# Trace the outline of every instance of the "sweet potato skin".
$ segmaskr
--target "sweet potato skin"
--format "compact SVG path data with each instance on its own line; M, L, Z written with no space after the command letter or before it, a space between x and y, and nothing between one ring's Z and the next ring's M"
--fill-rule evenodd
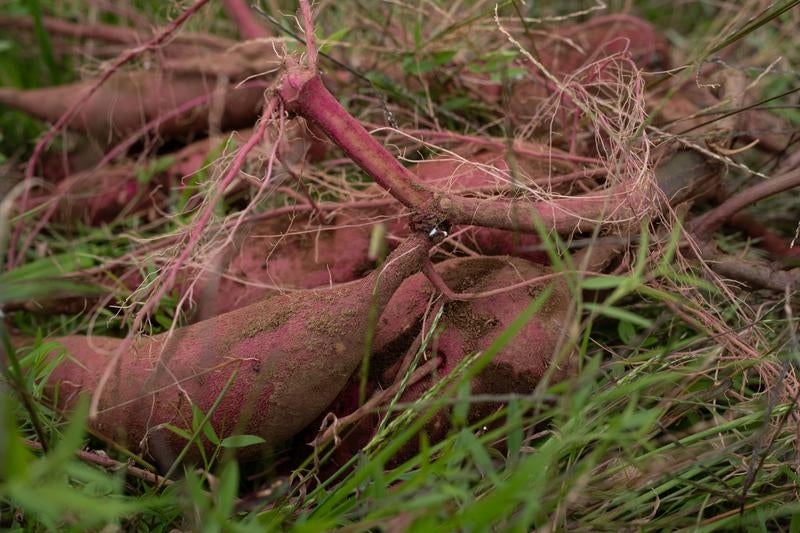
M245 229L246 233L235 247L229 252L224 276L220 277L218 287L208 301L199 301L201 307L212 308L214 313L223 313L256 302L283 289L306 289L346 283L358 279L376 265L369 257L369 228L347 226L347 215L340 215L328 226L317 226L280 218L261 222Z
M561 353L571 309L571 297L565 282L552 279L551 292L538 312L471 382L472 394L530 394L549 370L551 384L567 378L575 368L570 350ZM544 289L544 284L535 284L483 299L446 303L440 324L441 330L433 339L426 353L428 357L436 356L442 359L437 376L451 373L465 357L487 349L491 344ZM388 387L396 378L400 361L412 339L419 333L423 316L434 289L424 275L418 274L406 280L394 294L379 321L374 346L372 384L375 389ZM436 265L436 269L453 290L467 292L481 292L499 288L550 273L547 268L520 258L506 257L453 258ZM338 464L343 464L369 441L377 427L378 417L367 417L348 433L333 456ZM358 407L359 376L355 375L330 409L338 418L347 415ZM424 430L432 443L444 438L450 426L450 410L443 410L435 415ZM407 388L399 401L412 402L420 398L440 378L430 376ZM487 415L498 407L498 403L475 403L470 410L470 419L474 421ZM416 445L412 442L399 453L395 462L413 454ZM313 438L318 425L309 428L308 438Z
M508 343L474 384L476 389L485 392L523 392L540 380L559 342L568 315L570 298L565 282L551 279L553 286L545 304L514 341ZM542 283L471 301L455 301L446 303L443 318L444 329L434 342L432 351L445 359L444 370L449 372L467 355L487 349L492 342L543 289ZM500 256L452 259L438 264L436 268L451 289L458 292L483 292L508 286L551 273L547 268L520 258ZM407 335L408 330L414 328L425 309L433 289L426 277L418 274L405 281L393 296L386 310L380 318L375 347L378 353L400 336ZM515 375L525 382L513 386L503 379L496 379L486 374L494 368L510 367Z
M264 99L265 84L259 83L238 84L250 76L271 70L280 64L270 41L250 41L232 49L164 62L148 70L115 71L81 107L66 127L88 135L101 143L111 143L126 137L146 124L199 98L207 95L212 100L159 123L152 132L163 137L185 139L208 130L211 106L222 110L219 126L223 130L250 126L256 121ZM98 83L98 79L87 79L75 83L23 91L7 88L0 89L0 104L16 108L44 121L55 122ZM217 80L226 80L226 84L220 87Z
M253 133L253 129L246 129L233 133L199 140L165 156L167 163L154 170L153 165L127 159L74 173L59 182L55 194L49 193L32 199L34 206L54 199L59 202L55 214L57 221L69 223L78 220L84 223L95 225L110 221L124 210L134 212L153 207L160 207L160 203L166 198L166 191L186 181L206 166L206 173L212 175L221 163L208 161L209 154L230 139L247 140ZM327 144L321 141L300 122L294 122L283 129L279 147L282 162L295 166L320 159L327 151ZM266 171L258 153L247 162L256 169ZM272 146L272 140L264 143L262 151L268 152ZM280 165L276 165L275 173L283 171Z
M209 421L220 439L235 433L260 435L267 443L242 450L241 458L254 458L266 448L281 444L314 419L334 399L362 358L370 305L382 310L395 288L420 265L428 247L424 238L413 237L397 250L384 267L356 283L330 289L283 294L177 330L171 337L166 334L139 338L121 360L101 397L99 415L89 423L94 430L136 451L153 457L162 465L169 465L186 443L185 439L167 428L167 424L192 432L192 404L207 414L221 394L220 402ZM58 366L51 377L51 394L58 399L59 407L70 410L80 394L95 391L102 372L120 341L112 338L71 336L57 339L71 355ZM210 452L213 446L204 441L205 448ZM198 450L193 449L190 458L196 458ZM230 380L230 388L222 394Z
M194 99L214 91L214 80L205 80L199 76L142 72L121 72L113 76L82 108L68 126L72 130L84 133L102 142L120 140L131 134L148 122ZM55 122L95 81L90 80L69 85L21 91L6 89L0 90L0 103L16 108L44 121ZM263 96L263 87L243 87L226 91L224 111L221 122L224 130L251 125L256 119ZM208 128L208 106L202 106L164 122L155 129L155 133L167 137L189 137Z

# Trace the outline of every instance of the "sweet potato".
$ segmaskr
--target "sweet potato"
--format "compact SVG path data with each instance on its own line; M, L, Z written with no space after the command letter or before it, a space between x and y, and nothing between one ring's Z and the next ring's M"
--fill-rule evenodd
M89 224L96 224L109 221L125 209L136 210L155 205L166 196L164 192L183 183L205 166L207 175L213 175L219 162L208 162L209 154L228 139L229 134L212 138L206 138L189 144L177 151L163 155L157 161L147 160L143 162L126 160L73 174L61 181L54 193L47 193L32 199L33 206L55 199L59 204L56 213L56 219L63 222L79 221ZM281 163L297 165L320 158L326 149L325 143L308 131L304 124L295 121L284 129L280 144ZM258 173L265 164L263 155L270 150L271 143L265 143L264 148L253 153L248 163L252 162L248 172ZM233 134L235 140L248 139L252 133L253 129L246 129ZM275 173L283 172L280 163L273 167Z
M599 60L624 52L631 58L638 68L646 70L662 70L670 67L668 42L650 24L639 18L627 15L610 15L602 17L594 17L587 22L552 30L543 38L537 35L535 46L543 66L550 72L560 78L573 75L583 67ZM551 96L556 88L534 67L530 67L533 79L525 78L514 84L508 103L508 115L515 124L525 124L537 116L543 102ZM582 73L589 85L597 83L597 78L607 77L609 82L615 82L615 73L605 74L604 68ZM559 123L555 129L563 130L570 124ZM562 117L556 116L555 121L561 121Z
M520 334L527 341L510 342L496 357L474 384L476 390L500 392L505 387L520 387L518 393L535 384L544 372L560 338L569 308L570 297L564 281L552 281L554 288L546 303ZM461 301L447 302L443 318L444 330L434 343L432 352L445 358L444 368L451 371L464 356L486 348L543 289L542 283L467 302ZM520 258L506 257L473 257L451 259L436 265L436 269L450 288L457 292L483 292L508 286L551 273L547 268ZM400 286L381 317L376 335L375 351L379 358L391 345L396 349L396 341L414 331L434 289L424 275L418 274L410 278ZM500 375L513 376L514 380L504 381Z
M90 24L69 22L55 17L42 17L42 24L54 40L60 44L75 40L87 41L91 40L103 43L110 43L132 47L147 41L152 36L128 27L102 24L95 21ZM158 49L158 55L173 57L188 57L214 50L221 51L235 44L232 40L209 34L182 31ZM33 35L35 30L35 23L32 16L0 16L0 28L5 31ZM54 47L55 53L62 53L67 50L61 47Z
M657 32L653 26L644 20L630 15L613 14L594 17L585 22L556 29L547 37L543 39L537 37L536 46L541 55L543 63L551 72L569 74L589 63L605 57L624 52L630 55L639 68L647 70L662 70L670 67L669 46L665 38Z
M235 86L247 78L276 68L279 63L271 42L257 41L243 44L233 49L171 62L167 61L153 69L144 71L119 71L114 73L83 106L79 112L68 124L68 128L87 134L101 142L107 142L123 138L139 129L143 125L193 100L215 92L219 78L227 82L219 98L223 98L220 126L223 130L253 125L263 102L264 85L259 84ZM77 101L97 80L90 79L71 84L23 91L7 88L0 89L0 104L16 108L44 121L54 122ZM204 104L162 122L153 132L162 136L186 138L208 129L209 105Z
M471 386L473 394L531 393L549 368L563 339L570 311L570 294L564 282L552 280L469 302L459 301L446 303L440 324L442 328L427 350L429 357L438 356L443 361L439 369L440 374L450 373L467 356L486 349L541 292L547 283L553 282L552 291L540 310L473 380ZM386 388L396 378L400 360L421 328L421 319L434 288L422 274L417 274L404 282L391 299L379 321L374 346L373 381ZM505 257L479 257L447 260L436 265L436 269L452 289L461 292L481 292L504 287L549 273L548 269L522 259ZM363 446L373 433L377 418L363 420L344 442L336 457L343 461ZM358 407L357 379L353 379L333 404L334 412L340 418ZM429 438L434 442L444 437L449 427L449 412L441 411L426 427ZM406 389L401 401L412 401L421 397L436 381L431 375ZM568 376L572 368L569 357L564 357L553 370L551 379L556 382ZM474 420L486 415L498 405L490 403L476 403L471 407L470 418Z
M236 433L259 435L266 443L242 449L242 458L253 458L265 449L280 444L304 427L335 398L362 358L371 306L381 311L402 281L419 267L430 245L426 237L412 236L392 254L384 266L356 283L331 289L285 294L177 330L171 339L165 334L137 339L116 368L100 399L98 416L89 423L94 430L153 458L167 466L186 444L186 440L167 428L167 424L192 432L193 405L208 414L228 382L230 386L209 421L220 439ZM49 390L60 408L70 410L80 394L95 392L99 377L121 340L104 337L69 336L57 339L69 353L50 377ZM203 439L206 449L212 445ZM194 458L198 451L192 445Z
M245 228L242 234L223 261L223 272L216 284L215 274L209 275L204 285L213 289L199 299L199 316L208 316L233 310L258 301L283 289L306 289L343 283L357 279L374 266L374 261L369 258L370 228L348 226L347 214L337 216L330 225L324 226L292 221L286 217L264 221Z
M720 105L720 100L708 88L698 87L696 81L692 79L682 84L665 102L654 99L651 102L652 111L656 111L655 120L657 124L666 124L670 133L677 134L684 132L694 137L717 137L735 132L735 136L747 142L758 140L757 148L771 152L782 153L790 143L793 129L787 121L767 110L752 109L730 116L735 127L731 128L720 118L724 112L754 104L759 99L754 95L736 95L744 98L739 105L730 102L726 105ZM704 79L708 78L715 83L719 81L718 75L707 75ZM717 115L710 115L704 112L712 108L720 113Z

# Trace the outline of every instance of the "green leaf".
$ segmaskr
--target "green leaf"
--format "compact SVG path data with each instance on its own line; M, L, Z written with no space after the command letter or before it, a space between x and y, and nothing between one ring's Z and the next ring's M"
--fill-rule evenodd
M507 411L506 427L508 428L507 441L507 465L512 466L519 461L523 439L522 416L522 411L519 400L512 398L508 404Z
M137 182L142 184L146 184L150 182L154 176L161 174L172 166L176 159L174 156L164 156L151 161L147 165L142 168L137 168L136 172Z
M500 479L496 472L495 468L489 455L485 448L471 431L464 429L461 435L464 443L468 449L477 467L488 477L496 484L500 484Z
M326 38L321 40L322 44L319 48L320 53L325 53L329 52L333 44L340 42L350 31L350 27L344 27L334 32Z
M171 424L166 424L159 426L170 431L183 438L188 441L192 440L192 435L188 432Z
M610 275L611 276L597 276L583 279L581 283L582 288L588 290L606 290L615 288L625 283L628 279L627 277Z
M60 71L56 64L55 57L48 33L43 23L43 19L42 10L38 0L26 0L27 5L34 23L34 32L45 64L49 72L51 81L55 85L60 84Z
M108 289L98 286L62 280L27 280L8 284L0 282L0 304L5 304L11 302L21 302L39 299L51 299L57 297L80 296L92 296L106 293Z
M477 104L477 102L471 98L467 97L453 97L442 103L441 106L443 108L450 111L454 111L463 109L468 108Z
M70 253L58 254L35 260L0 275L0 284L7 284L13 281L34 280L57 277L67 273L69 273L94 266L95 262L92 258L83 253L78 249Z
M625 320L645 328L648 328L652 326L652 321L626 310L617 307L591 303L586 303L585 308L589 310L608 317L620 320Z
M209 421L202 426L202 432L211 443L215 445L219 445L220 441L213 427ZM193 404L192 406L193 416L193 431L196 433L205 416L198 406Z
M453 424L457 427L464 427L467 423L467 419L470 407L470 394L471 390L470 383L463 383L458 390L458 400L453 409L453 416L452 414Z
M433 62L438 66L444 65L449 62L453 59L457 52L456 50L445 50L433 53Z
M226 518L230 516L234 509L234 505L238 490L239 484L239 477L238 462L231 460L226 463L223 469L217 491L217 509L222 518Z
M628 344L635 338L636 334L635 328L631 322L623 320L618 321L618 332L620 339L623 343Z
M14 399L9 395L0 393L0 427L3 431L0 435L0 478L5 480L24 479L27 472L29 463L33 460L33 456L23 444L18 429L13 407Z
M384 259L386 255L386 250L387 246L386 241L386 227L383 223L379 223L374 225L370 234L370 239L368 255L369 259Z
M517 58L518 53L511 51L498 51L486 54L480 57L477 61L470 63L467 67L471 72L489 74L498 73L509 67L512 62ZM523 67L522 72L528 72Z
M241 448L253 445L261 444L266 442L263 438L255 435L235 435L233 436L227 437L220 442L220 446L224 448Z

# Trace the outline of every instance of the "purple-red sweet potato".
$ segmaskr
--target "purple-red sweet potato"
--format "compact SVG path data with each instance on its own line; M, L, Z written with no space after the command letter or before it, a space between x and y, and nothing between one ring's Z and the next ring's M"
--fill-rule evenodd
M710 109L724 111L731 108L739 108L757 102L758 96L750 94L738 94L732 96L741 101L737 104L729 101L726 105L720 105L720 100L709 88L701 87L692 79L684 83L665 100L652 98L649 102L657 124L664 124L670 133L677 134L683 132L690 133L694 137L707 136L713 139L722 135L729 135L733 132L745 141L758 141L756 148L772 152L783 152L790 143L793 130L785 119L767 110L752 109L727 117L731 122L727 124L714 115L709 116L704 112ZM708 75L711 81L718 82L720 77L714 75Z
M571 300L565 283L557 278L472 301L451 301L446 304L443 319L444 330L433 342L431 353L443 356L445 370L450 371L467 355L486 349L493 341L542 290L545 285L552 282L553 288L546 302L534 318L523 329L516 340L507 344L474 383L474 389L486 392L523 392L536 384L543 374L563 334ZM480 293L505 287L550 274L547 268L519 257L486 257L456 258L437 264L436 269L450 288L457 293ZM380 319L376 335L375 350L378 355L399 338L408 336L409 331L418 326L418 319L426 308L429 296L434 290L425 276L418 273L403 283L394 295Z
M226 51L209 53L201 56L165 62L149 70L135 71L117 71L85 102L67 127L86 134L104 143L124 138L148 123L197 99L214 93L212 100L163 121L154 128L153 133L166 137L186 138L208 129L212 109L220 109L219 126L224 130L252 125L257 118L263 104L265 84L257 83L236 86L248 78L277 68L279 61L270 42L252 41ZM73 84L23 91L7 88L0 89L0 104L16 108L44 121L54 122L98 82L94 79L87 79ZM215 94L220 79L224 81L223 90Z
M433 338L427 350L428 357L440 357L439 375L451 373L465 357L486 349L543 290L548 283L552 283L551 292L538 312L471 382L472 394L530 394L551 366L551 383L568 377L573 366L568 351L560 354L571 311L571 297L563 280L553 279L473 301L453 301L446 303L440 324L441 332ZM372 381L384 388L396 380L402 357L421 328L422 318L434 289L424 275L416 274L404 282L391 299L379 321L375 339ZM546 268L522 259L505 257L452 258L435 266L451 289L460 292L481 292L502 288L550 273ZM377 418L364 418L343 442L336 457L343 462L364 445L373 434ZM358 407L358 376L355 376L333 404L333 413L340 417L347 415ZM449 411L443 409L425 428L433 443L443 438L449 427ZM430 376L407 388L400 400L406 402L418 399L435 384L437 377ZM470 410L470 418L474 420L488 414L497 404L483 402L474 404Z
M559 79L569 79L586 66L595 63L598 67L580 72L576 81L583 81L589 86L602 82L616 83L619 75L617 70L609 70L603 59L621 54L631 59L637 68L645 70L661 70L669 68L670 63L668 43L647 21L628 15L609 15L601 17L595 17L586 22L552 30L543 38L536 36L535 47L543 66ZM537 116L544 101L550 98L557 89L536 67L529 66L531 74L535 79L525 78L514 84L508 103L508 115L515 124L525 124ZM555 115L556 131L562 131L571 125L563 123L564 117ZM617 65L627 70L626 65L616 61ZM501 97L498 90L496 98Z
M53 17L42 17L42 24L54 42L54 53L64 53L68 51L67 43L78 41L93 41L106 45L96 48L97 56L106 56L108 51L113 51L115 55L119 53L120 46L129 47L139 46L153 36L129 27L101 24L96 21L92 23L76 23ZM209 34L185 31L177 33L157 50L158 55L174 58L185 58L204 54L210 51L221 51L234 45L235 42L225 38ZM0 29L9 33L18 33L30 36L32 42L35 32L35 22L32 16L0 16Z
M58 183L55 192L46 192L32 199L33 206L53 200L58 202L56 219L63 222L80 222L88 224L107 222L126 210L130 212L157 205L164 199L171 188L181 186L203 167L208 175L213 175L218 165L226 165L225 160L208 162L209 154L228 139L229 133L223 136L202 139L189 144L177 151L164 155L157 161L136 162L127 160L72 174ZM282 162L294 166L321 158L328 146L306 128L303 123L294 121L284 129L280 146L281 162L273 166L275 172L281 172ZM248 172L259 174L266 166L264 154L270 151L272 143L268 142L250 156ZM249 138L254 130L246 129L231 135L238 141Z
M210 417L210 424L221 439L236 433L259 435L266 443L242 449L242 458L252 457L267 447L277 446L303 428L330 404L362 359L371 305L380 312L403 280L418 269L430 245L425 237L412 236L389 257L384 266L356 283L330 289L284 294L177 330L170 339L166 334L138 338L122 356L99 400L99 415L89 423L95 431L168 465L186 444L186 440L168 428L168 424L191 433L194 405L206 414L221 395L221 401ZM48 389L60 408L70 410L81 394L96 393L99 378L121 341L115 338L71 336L57 339L69 354L51 375ZM200 436L204 446L210 450L211 444ZM197 457L197 448L193 444L191 457Z
M639 68L647 70L662 70L670 67L669 46L665 38L649 23L635 16L620 14L593 17L585 22L556 29L548 36L542 39L537 36L536 45L545 67L552 72L562 74L571 74L583 66L603 58L622 53L628 53Z
M370 228L366 227L348 226L347 214L341 214L329 225L308 224L285 217L263 221L243 228L242 235L227 254L223 262L221 275L208 274L202 285L214 287L211 291L200 290L198 315L206 316L227 312L261 300L283 290L316 288L348 282L359 278L374 267L374 261L369 258Z

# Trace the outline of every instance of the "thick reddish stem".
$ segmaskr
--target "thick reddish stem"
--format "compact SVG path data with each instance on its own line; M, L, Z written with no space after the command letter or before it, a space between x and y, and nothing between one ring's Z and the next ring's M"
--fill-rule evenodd
M636 218L650 201L643 191L636 190L635 185L619 186L602 192L551 201L529 202L504 199L481 199L442 194L438 201L437 209L447 214L452 224L464 224L535 233L539 226L547 230L553 230L561 234L588 231L599 225L618 223L623 220Z
M531 202L514 202L503 199L480 199L464 197L441 191L433 191L417 181L416 176L403 166L344 109L323 84L319 76L312 70L298 66L295 62L287 59L287 72L278 91L288 109L317 124L352 160L401 203L414 210L427 223L433 225L446 221L452 224L466 224L536 233L538 223L562 233L588 230L600 223L611 223L636 216L649 199L645 193L628 186L618 187L603 193L554 201Z
M432 192L417 183L414 175L402 165L346 111L324 86L319 76L310 71L290 64L279 93L284 101L286 108L314 122L359 166L401 203L410 208L417 208L433 199Z
M693 226L693 232L699 239L704 240L708 239L714 231L734 214L766 197L800 186L800 169L796 169L782 175L757 184L734 195L717 207L696 220Z
M306 46L309 68L316 70L317 66L317 54L316 40L314 32L313 19L309 0L299 0L300 8L303 19L303 24L306 40Z

